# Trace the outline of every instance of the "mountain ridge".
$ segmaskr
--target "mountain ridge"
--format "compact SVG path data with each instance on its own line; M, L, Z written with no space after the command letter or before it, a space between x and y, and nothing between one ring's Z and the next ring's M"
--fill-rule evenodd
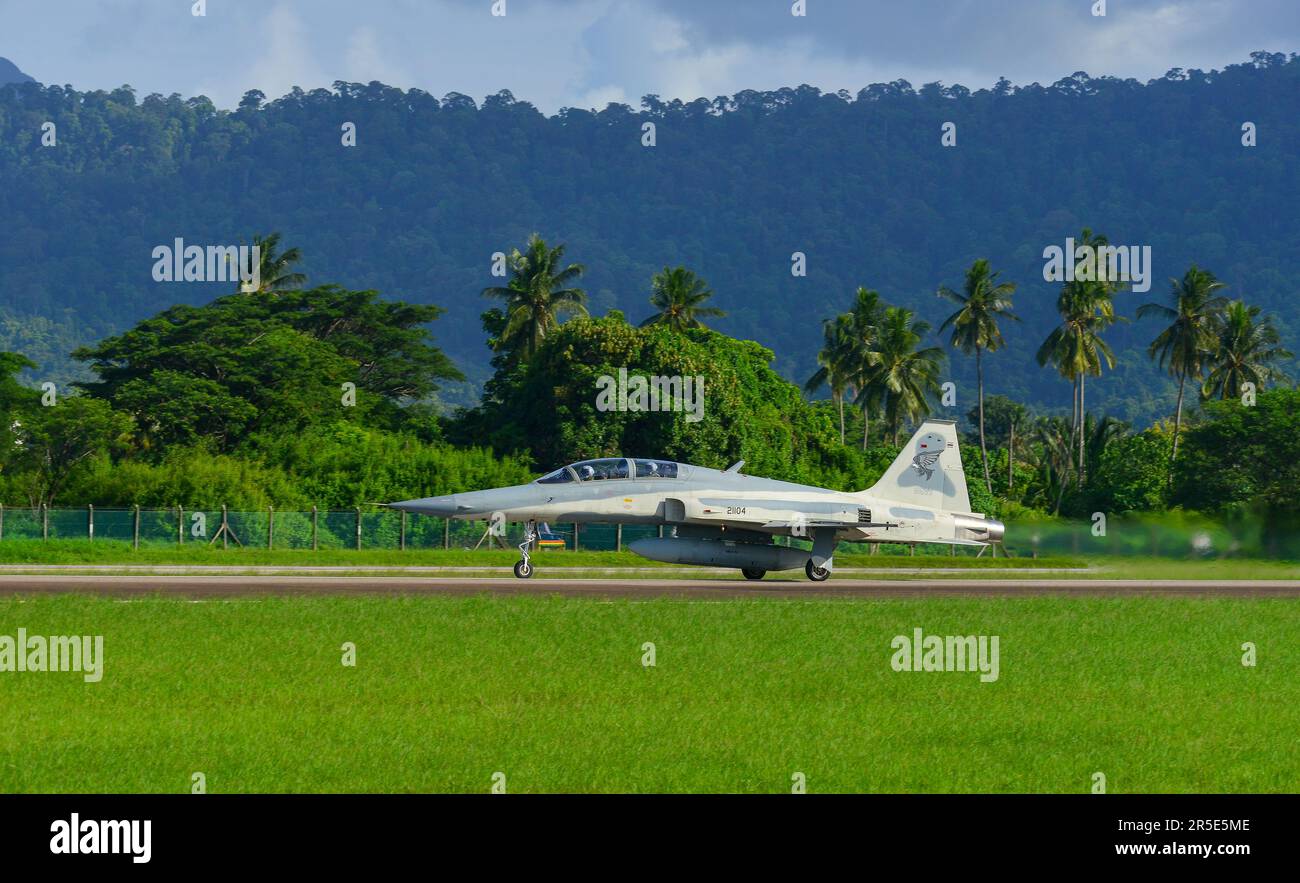
M960 288L964 269L983 256L1019 287L1015 306L1023 321L1004 328L1009 346L986 361L986 387L1050 411L1068 407L1069 387L1033 357L1055 320L1056 286L1043 281L1043 250L1089 227L1118 244L1151 245L1155 263L1151 292L1119 296L1118 311L1131 320L1139 303L1162 298L1193 261L1214 271L1230 285L1226 293L1273 310L1293 351L1300 328L1291 300L1300 229L1300 58L1257 52L1250 61L1221 71L1177 70L1149 83L1077 74L1052 84L977 90L900 81L866 87L855 96L802 87L687 103L645 97L640 110L614 104L599 112L569 109L548 117L505 90L479 103L466 96L347 83L270 100L251 92L237 111L218 111L207 99L135 95L134 91L0 90L0 213L14 228L0 246L0 311L75 323L78 339L92 340L176 302L206 302L225 287L154 283L150 250L183 235L187 242L229 245L275 229L302 251L310 278L448 308L433 333L470 376L482 378L488 357L478 319L494 253L521 246L531 231L568 246L567 259L585 264L593 314L620 308L633 323L647 316L650 276L666 265L687 264L709 282L728 318L713 323L720 331L757 340L774 351L779 371L799 383L812 373L823 320L847 309L857 285L869 286L938 327L951 310L934 296L939 285ZM1139 424L1172 413L1175 385L1144 356L1153 323L1129 321L1106 332L1120 359L1116 370L1088 383L1091 404ZM33 150L37 119L59 122L60 150ZM969 390L973 361L956 355L946 373ZM1258 123L1259 147L1243 147L1241 125ZM945 122L956 125L957 148L944 148L940 139ZM343 121L356 123L357 147L341 145ZM790 275L795 252L807 255L807 277ZM655 125L655 147L642 146L647 123ZM90 141L62 133L102 132Z
M35 79L31 77L19 69L15 64L5 57L0 56L0 86L13 83L35 82Z

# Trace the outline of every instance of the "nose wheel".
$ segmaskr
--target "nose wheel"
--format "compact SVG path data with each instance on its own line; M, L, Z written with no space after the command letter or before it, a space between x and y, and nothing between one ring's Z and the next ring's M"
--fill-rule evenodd
M530 549L537 536L536 523L528 520L525 524L524 540L519 546L523 559L514 565L514 574L517 579L530 579L533 575L533 567L530 560Z

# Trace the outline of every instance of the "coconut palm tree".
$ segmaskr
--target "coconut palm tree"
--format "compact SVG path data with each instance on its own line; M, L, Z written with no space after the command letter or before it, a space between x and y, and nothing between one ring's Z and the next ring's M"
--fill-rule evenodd
M928 413L930 399L939 395L939 371L946 353L939 347L918 348L930 328L928 323L915 319L912 311L899 307L888 307L879 326L876 347L867 356L867 381L858 391L859 400L865 403L881 403L892 443L896 444L904 421L917 422Z
M1271 364L1277 361L1292 358L1293 354L1280 345L1280 336L1269 317L1260 318L1260 307L1250 306L1241 301L1232 301L1214 323L1215 348L1208 362L1208 374L1202 386L1201 395L1207 399L1231 399L1242 394L1243 384L1250 383L1260 390L1268 383L1286 379L1286 374Z
M1052 494L1055 489L1054 513L1059 513L1072 465L1073 426L1063 416L1039 417L1033 426L1032 437L1039 445L1030 448L1030 459L1039 472L1038 486L1042 488L1042 496L1037 498L1038 504L1045 507L1052 503Z
M870 410L878 408L880 401L879 388L874 382L875 367L871 361L871 356L876 350L886 305L878 292L864 287L856 289L854 303L850 311L851 344L847 356L853 365L851 386L857 391L855 402L862 411L863 423L862 450L867 450L869 440Z
M1090 474L1095 474L1100 468L1102 457L1107 445L1126 436L1131 428L1129 424L1108 415L1099 418L1086 414L1083 427L1086 440L1085 449L1085 460Z
M703 327L700 317L724 317L725 312L715 307L701 306L713 294L705 282L683 266L672 269L665 268L653 277L651 303L659 311L643 322L642 327L659 324L666 325L675 331Z
M586 293L581 289L570 286L586 269L580 264L562 265L565 245L549 248L537 233L529 238L525 252L514 249L508 259L511 276L506 286L484 288L482 295L504 300L506 321L498 346L513 349L526 358L531 357L541 345L546 335L560 324L560 317L569 314L586 315Z
M1216 317L1226 305L1228 299L1215 293L1225 287L1214 275L1193 265L1180 280L1171 280L1171 306L1157 303L1146 303L1139 307L1136 315L1140 319L1152 316L1166 320L1170 323L1148 346L1148 355L1157 361L1162 370L1168 370L1178 381L1174 434L1170 459L1169 482L1173 481L1173 465L1177 456L1181 426L1185 385L1189 377L1199 380L1216 343L1214 329Z
M847 390L856 373L851 316L843 314L834 319L823 321L823 345L817 356L819 368L805 383L805 391L815 393L824 386L829 386L833 401L838 409L841 443L845 444L844 398Z
M1049 335L1037 352L1037 360L1040 365L1054 364L1062 376L1073 383L1072 449L1077 438L1077 483L1081 489L1085 474L1083 415L1085 411L1085 384L1087 375L1100 376L1103 367L1113 367L1115 362L1113 351L1101 338L1102 332L1117 320L1112 297L1119 287L1117 282L1078 279L1063 284L1057 305L1061 323ZM1108 244L1104 236L1095 236L1086 228L1077 243L1095 250Z
M253 237L252 245L258 257L258 275L256 285L251 281L241 281L239 292L247 294L273 292L298 289L302 287L307 278L304 274L292 271L292 267L302 260L301 250L296 247L280 252L281 235L278 231L265 237L257 236Z
M967 270L963 291L959 293L945 286L938 289L938 295L959 305L959 309L950 315L939 328L941 332L952 327L950 345L967 355L975 354L977 373L978 425L982 465L987 488L992 493L985 433L984 408L984 386L982 356L984 352L995 352L1005 344L998 322L1002 318L1018 320L1011 310L1011 296L1015 290L1014 282L997 283L998 272L992 272L987 259L979 259Z

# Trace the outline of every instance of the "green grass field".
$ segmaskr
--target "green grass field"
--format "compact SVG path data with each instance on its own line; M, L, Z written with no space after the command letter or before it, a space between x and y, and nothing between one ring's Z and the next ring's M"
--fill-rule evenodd
M794 772L805 773L809 792L1087 792L1095 772L1105 773L1111 793L1300 791L1300 607L1287 600L992 598L871 601L635 602L521 598L277 598L204 602L57 597L0 598L0 634L103 634L106 659L102 683L88 684L76 673L0 673L0 791L188 792L192 773L204 772L209 791L486 792L500 770L510 792L787 792ZM983 684L976 673L892 671L890 640L919 626L928 634L986 634L1000 638L1000 678ZM1243 667L1241 644L1258 646L1258 666ZM357 667L341 665L343 643L357 644ZM657 666L642 667L643 643L656 644Z

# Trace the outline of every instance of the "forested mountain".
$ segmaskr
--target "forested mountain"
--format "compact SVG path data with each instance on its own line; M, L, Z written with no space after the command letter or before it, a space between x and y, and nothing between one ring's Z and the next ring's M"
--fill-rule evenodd
M508 252L536 230L583 264L593 316L618 307L635 323L650 314L650 277L665 266L686 265L706 279L726 317L711 326L774 349L780 371L800 383L813 372L824 320L847 309L858 286L868 286L937 326L951 309L934 294L940 286L960 287L965 267L982 257L1018 287L1005 349L987 358L986 390L1043 408L1068 409L1069 385L1033 357L1056 320L1057 285L1043 280L1043 249L1091 227L1115 244L1152 246L1152 291L1116 295L1117 311L1132 320L1138 304L1166 297L1170 282L1195 262L1228 284L1225 293L1272 311L1289 349L1300 352L1294 301L1300 250L1300 57L1258 53L1222 71L1175 70L1149 83L1077 74L1049 86L1000 83L985 90L894 82L831 95L807 86L685 103L646 97L640 110L614 104L599 112L569 109L549 118L504 90L478 105L469 97L346 83L269 100L254 91L231 113L200 97L137 96L129 87L91 93L27 82L0 90L0 350L17 350L61 372L77 370L65 354L177 302L207 303L233 286L154 282L152 250L179 237L194 245L236 244L273 229L302 250L310 279L447 309L433 329L438 343L471 378L484 378L490 356L479 320L495 252ZM1144 354L1160 323L1129 320L1105 332L1121 362L1089 387L1089 406L1140 423L1172 413L1175 387ZM973 361L957 355L947 372L956 380L973 382ZM807 254L807 278L790 273L794 252ZM956 123L956 147L940 145L944 122ZM41 146L44 122L56 123L57 145ZM1258 147L1242 146L1245 122L1257 126ZM344 124L356 125L356 147L342 145ZM642 146L646 123L655 124L655 147Z
M33 78L23 72L14 64L6 58L0 57L0 85L11 83L33 82Z

